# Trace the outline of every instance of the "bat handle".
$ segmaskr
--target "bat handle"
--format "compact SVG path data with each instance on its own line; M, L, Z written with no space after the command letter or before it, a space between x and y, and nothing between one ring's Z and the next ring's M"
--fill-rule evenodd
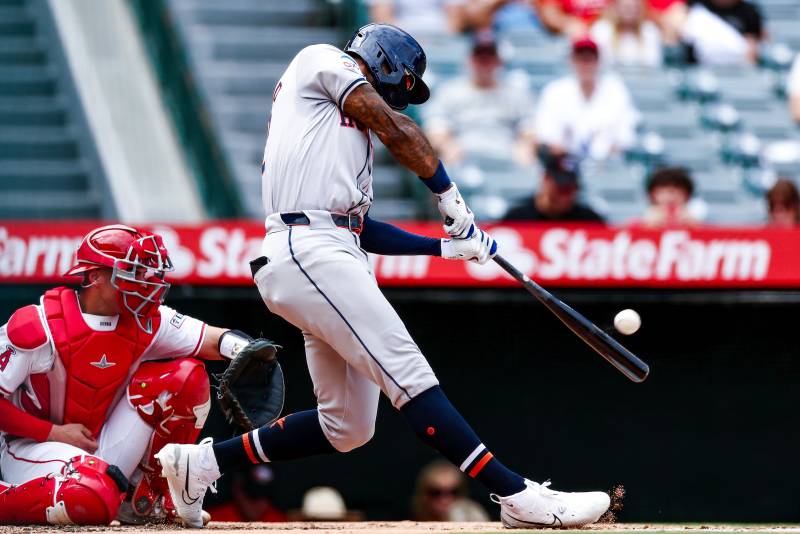
M528 276L521 272L502 256L497 254L491 259L505 271L514 278L518 281L524 283L529 280Z

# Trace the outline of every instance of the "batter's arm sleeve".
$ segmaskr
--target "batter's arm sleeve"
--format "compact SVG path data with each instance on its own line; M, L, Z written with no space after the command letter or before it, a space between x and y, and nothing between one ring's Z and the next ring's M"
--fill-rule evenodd
M441 256L441 240L437 238L431 238L411 233L390 224L374 220L367 215L364 219L362 231L360 238L361 246L367 252L384 255L420 255Z

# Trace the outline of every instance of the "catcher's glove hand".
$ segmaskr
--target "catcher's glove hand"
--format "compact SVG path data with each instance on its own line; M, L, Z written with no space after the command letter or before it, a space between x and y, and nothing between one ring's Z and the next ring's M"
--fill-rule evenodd
M282 370L276 356L278 346L269 340L260 338L251 341L241 349L223 373L215 376L219 383L217 387L217 399L224 414L229 423L238 425L246 432L271 423L279 417L283 409L285 388Z

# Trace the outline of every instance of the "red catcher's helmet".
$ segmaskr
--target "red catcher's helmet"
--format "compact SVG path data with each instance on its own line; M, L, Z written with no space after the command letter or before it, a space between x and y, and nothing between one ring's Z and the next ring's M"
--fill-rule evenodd
M104 267L112 269L111 283L119 292L120 303L133 314L139 327L147 333L152 333L152 317L163 302L170 285L164 279L166 272L174 269L160 235L122 225L109 225L92 230L83 239L76 253L77 263L64 275L79 275L93 269Z

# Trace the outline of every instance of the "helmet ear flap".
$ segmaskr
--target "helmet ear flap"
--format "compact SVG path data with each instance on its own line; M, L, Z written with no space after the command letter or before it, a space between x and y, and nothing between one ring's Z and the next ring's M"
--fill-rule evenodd
M407 92L402 87L385 84L383 91L381 94L384 98L387 104L392 108L396 110L403 110L407 108L409 101Z

